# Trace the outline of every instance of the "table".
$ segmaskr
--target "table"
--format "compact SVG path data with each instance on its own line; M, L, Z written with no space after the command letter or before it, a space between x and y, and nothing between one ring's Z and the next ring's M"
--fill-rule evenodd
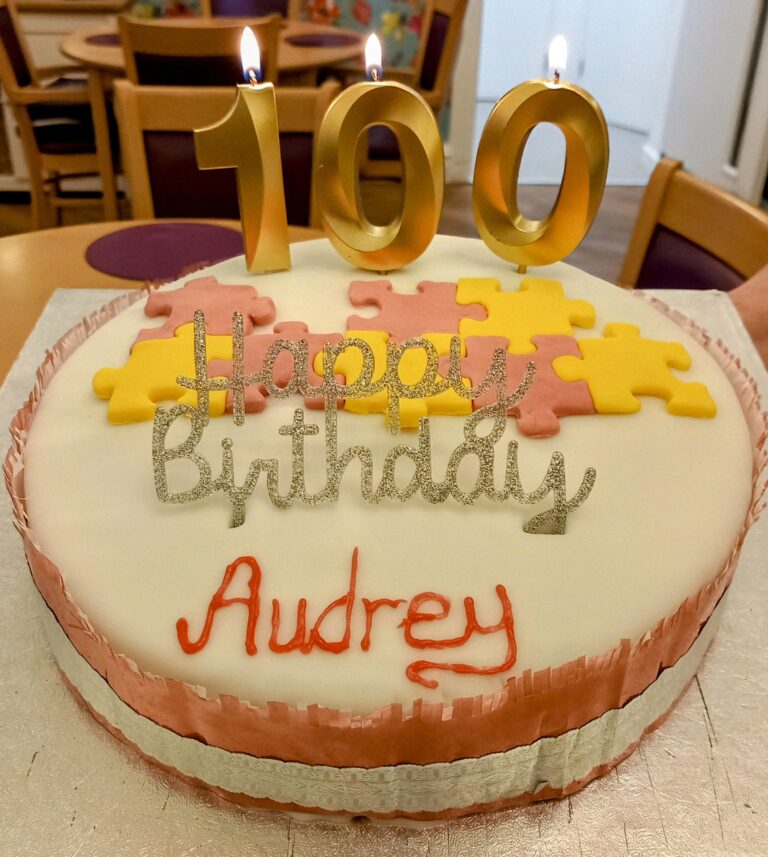
M281 75L290 75L293 83L300 81L314 86L315 71L320 67L353 60L364 55L364 36L357 31L288 19L281 30L278 57L278 70ZM60 47L62 53L80 65L118 75L125 74L124 54L120 45L89 43L87 39L117 35L116 25L93 27L76 31L63 38ZM325 34L350 36L355 40L353 44L327 47L303 47L290 44L289 39L297 36ZM203 25L205 19L199 19Z
M11 319L13 323L6 325L0 341L0 382L1 384L18 353L55 289L60 288L113 289L139 288L144 282L108 276L90 267L85 259L85 250L96 239L121 229L157 221L123 221L79 225L26 233L0 238L0 270L3 274L0 290L0 319ZM316 230L299 227L289 227L289 239L294 242L319 237L323 234ZM237 221L218 220L186 221L231 227L239 231L240 225ZM184 222L177 218L174 222Z
M695 681L663 728L644 739L638 751L609 774L568 799L438 824L354 823L249 811L218 800L209 793L192 789L146 764L112 738L79 707L58 676L42 632L35 593L25 563L21 543L9 524L9 499L0 490L0 625L5 643L0 652L0 840L2 853L39 857L55 854L125 857L148 853L163 855L210 854L219 857L351 857L425 855L436 857L575 857L700 857L757 857L768 853L768 726L765 714L768 704L768 586L764 558L768 549L768 515L750 533L726 604L721 628ZM46 346L113 292L71 290L56 292L0 393L0 425L6 425L30 387ZM768 377L729 299L721 292L665 292L660 297L695 319L739 355L766 395Z

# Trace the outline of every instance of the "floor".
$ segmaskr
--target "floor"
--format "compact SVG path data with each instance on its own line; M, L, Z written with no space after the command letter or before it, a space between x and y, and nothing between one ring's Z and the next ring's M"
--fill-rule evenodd
M643 189L639 187L609 186L606 190L601 210L587 238L568 260L578 267L609 281L616 281L638 209ZM472 190L470 185L453 185L446 188L445 203L439 231L446 234L476 237L477 233L472 216ZM28 231L32 228L30 206L19 201L8 203L0 194L0 236ZM534 218L545 216L556 196L556 186L520 186L520 205L526 216ZM367 195L369 208L391 209L397 205L399 190L390 186L372 187ZM65 224L100 220L100 208L96 205L91 208L78 209L65 212Z

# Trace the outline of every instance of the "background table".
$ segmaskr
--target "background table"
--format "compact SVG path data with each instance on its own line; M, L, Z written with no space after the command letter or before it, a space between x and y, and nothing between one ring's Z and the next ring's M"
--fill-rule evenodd
M364 52L364 35L356 31L307 22L295 21L288 19L281 30L278 54L278 70L281 75L294 75L309 71L313 73L320 67L361 58ZM83 66L99 69L116 74L125 74L125 65L121 44L94 44L87 41L94 37L117 36L117 27L112 25L95 27L76 31L62 38L60 49L63 54ZM297 36L323 34L341 35L353 40L350 44L330 46L318 46L304 47L291 44L289 40ZM303 78L300 82L313 86L314 79ZM200 24L204 26L205 19L199 18Z
M752 529L729 595L721 629L696 680L662 728L644 739L637 752L610 773L568 799L432 825L342 822L245 810L183 785L142 761L94 722L65 688L50 657L38 617L38 599L28 574L20 540L10 525L10 502L0 491L0 634L0 848L0 853L29 857L82 854L91 857L136 857L141 854L180 856L194 853L214 857L328 857L387 854L391 857L531 855L598 857L700 857L704 855L755 857L768 854L768 599L768 516ZM32 385L34 370L46 349L59 335L115 292L73 290L55 293L0 393L0 425L6 425ZM740 355L766 394L768 379L731 303L723 293L666 293L660 295L698 321Z
M0 384L4 378L39 316L55 289L60 288L138 288L144 285L143 281L130 280L109 276L94 269L85 261L85 251L92 242L105 235L134 226L162 222L157 221L128 221L87 224L26 233L0 238L0 319L9 320L0 338ZM293 242L321 237L322 233L316 230L300 227L289 227L289 239ZM171 222L188 222L214 224L240 230L240 222L225 220L189 220L175 219Z

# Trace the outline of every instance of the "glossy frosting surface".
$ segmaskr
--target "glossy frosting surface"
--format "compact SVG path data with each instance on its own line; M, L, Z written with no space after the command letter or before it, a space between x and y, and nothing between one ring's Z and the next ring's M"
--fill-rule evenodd
M59 566L70 592L96 629L145 670L259 703L275 700L298 706L318 704L360 712L419 697L444 701L499 690L507 677L611 650L623 637L635 641L716 575L728 556L745 517L751 491L752 452L746 425L734 391L709 355L672 322L630 294L561 263L531 274L561 280L568 298L589 300L598 312L594 329L573 328L576 339L598 337L609 322L638 324L644 337L685 343L693 366L679 377L705 383L719 410L713 420L670 416L659 399L644 398L639 414L563 418L559 435L545 440L522 437L511 419L495 460L501 480L505 442L519 439L522 483L531 490L538 484L555 449L565 454L569 496L575 492L585 469L593 465L599 474L592 496L569 518L566 536L526 535L521 524L541 508L483 502L468 508L452 502L433 507L421 499L370 506L361 500L355 472L347 473L336 505L278 510L267 501L260 486L248 503L246 525L232 529L229 503L220 495L185 507L159 504L152 477L151 422L115 427L106 421L106 404L93 394L90 380L98 368L123 365L138 330L165 321L145 318L141 302L95 333L64 365L48 388L34 422L25 458L31 525L45 553ZM518 658L511 672L493 676L438 674L439 688L429 691L406 678L407 664L424 657L482 664L502 663L507 643L502 634L491 634L445 653L410 648L400 627L406 605L377 612L367 652L359 645L366 626L361 598L409 599L425 590L443 594L453 605L447 620L419 629L419 636L459 636L464 626L463 598L473 596L483 625L500 621L496 584L503 584L512 602ZM250 278L240 258L208 269L224 283L252 283L277 306L276 322L302 320L313 330L344 331L346 316L368 312L351 307L346 295L350 281L363 278L339 258L324 241L294 246L292 272ZM270 601L279 598L285 618L281 642L294 633L297 599L307 598L309 623L348 588L353 548L359 548L357 599L353 607L351 645L347 651L276 654L268 650ZM218 612L208 645L194 656L183 653L176 636L176 620L185 616L196 636L227 564L243 554L257 557L263 574L256 656L244 651L246 609L238 605ZM301 401L273 402L238 429L229 418L213 420L205 433L204 450L217 469L221 437L232 436L240 478L252 458L273 456L280 460L283 483L290 481L290 441L278 433ZM442 237L413 266L389 277L398 291L412 291L420 281L496 276L505 290L516 289L521 279L477 241ZM378 474L387 450L409 437L393 438L385 429L383 415L339 414L339 444L366 443L373 451ZM462 418L432 418L436 473L462 438ZM322 436L307 443L308 484L320 487L323 477ZM323 626L329 639L342 636L341 610ZM239 576L229 596L246 594L247 575ZM322 422L321 414L309 411L308 420Z

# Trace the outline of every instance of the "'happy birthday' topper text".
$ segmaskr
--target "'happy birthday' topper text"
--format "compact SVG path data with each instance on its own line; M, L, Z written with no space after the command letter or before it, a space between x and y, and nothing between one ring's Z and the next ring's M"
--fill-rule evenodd
M438 374L438 354L434 345L421 337L387 344L387 365L381 377L374 381L375 358L369 344L353 337L324 347L324 376L319 386L309 382L307 341L276 340L268 350L259 371L245 375L243 317L239 312L233 315L233 369L231 378L208 378L205 318L197 311L194 323L195 378L178 377L178 384L197 392L197 406L179 405L156 411L153 432L154 479L158 498L163 503L190 503L222 491L232 503L234 527L245 523L245 504L254 492L261 474L265 473L267 496L276 507L287 508L294 504L319 505L337 501L344 472L354 459L360 460L360 490L364 501L375 504L387 498L406 502L418 493L429 503L440 504L451 498L470 506L483 496L496 503L512 499L527 506L539 503L551 495L552 507L528 520L523 528L526 533L564 533L568 514L580 506L590 494L596 478L595 468L588 467L574 496L567 498L564 456L555 451L537 489L525 492L519 474L517 440L508 442L503 484L497 489L494 478L495 446L505 431L508 411L522 399L534 380L535 366L530 362L516 391L507 393L505 349L497 348L485 378L477 386L467 387L461 375L461 342L458 336L451 338L448 374L442 379ZM244 390L251 384L262 384L271 397L282 398L297 394L324 399L326 485L317 493L308 492L305 480L305 439L320 434L320 426L306 423L303 408L295 409L292 424L282 426L278 433L291 438L291 483L288 492L280 493L277 458L252 459L243 484L235 484L233 440L223 438L221 472L214 478L210 462L197 450L209 421L209 397L212 390L231 390L235 425L244 425ZM392 433L398 433L400 400L432 397L451 389L464 399L473 400L493 386L497 389L497 402L472 413L464 422L464 440L451 452L443 481L433 479L430 419L420 419L416 445L403 444L392 447L386 455L378 484L374 486L372 449L360 444L339 451L337 407L340 400L365 398L386 389L388 400L388 422ZM187 460L197 468L198 483L188 491L170 492L166 466L173 460ZM350 347L360 350L363 366L358 378L351 384L338 383L333 371L337 357ZM399 362L410 349L423 349L427 360L423 376L414 385L401 382ZM294 370L288 385L276 385L273 375L274 364L284 351L292 355ZM478 473L472 488L466 491L458 484L458 468L466 457L478 459ZM176 446L165 446L170 427L181 417L189 418L189 436ZM395 480L396 465L404 457L415 465L410 481L403 488ZM483 435L477 429L486 420L491 426Z

